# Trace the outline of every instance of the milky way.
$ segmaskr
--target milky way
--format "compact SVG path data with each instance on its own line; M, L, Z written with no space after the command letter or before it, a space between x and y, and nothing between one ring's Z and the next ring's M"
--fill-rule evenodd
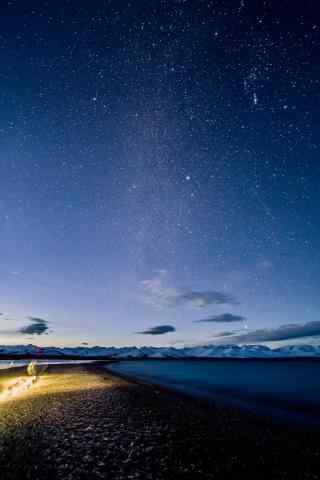
M12 329L23 332L27 316L44 318L50 325L50 333L41 338L42 344L173 344L208 343L222 331L217 323L196 321L227 314L246 318L246 329L270 329L293 323L305 323L319 320L320 242L319 202L319 158L320 38L319 7L313 2L198 1L146 2L59 0L53 2L35 1L32 6L12 0L1 6L0 53L1 112L0 117L0 310L12 319ZM21 333L0 338L3 343L33 341ZM134 332L162 332L161 325L170 329L156 336ZM208 301L215 298L236 299L232 302ZM9 329L2 319L3 332Z

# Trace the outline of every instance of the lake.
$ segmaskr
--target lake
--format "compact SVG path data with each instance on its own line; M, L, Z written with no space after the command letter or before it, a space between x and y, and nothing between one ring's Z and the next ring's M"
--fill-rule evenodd
M112 364L107 368L114 372L169 388L182 393L211 400L219 404L241 407L259 414L272 416L280 420L307 423L311 426L320 427L320 361L302 360L287 361L259 360L205 360L199 361L187 360L181 361L169 360L123 361Z

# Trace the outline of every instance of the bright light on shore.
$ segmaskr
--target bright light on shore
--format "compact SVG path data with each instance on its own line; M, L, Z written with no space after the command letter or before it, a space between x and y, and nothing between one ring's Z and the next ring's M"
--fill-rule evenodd
M36 371L30 363L27 370L31 375L21 375L14 378L6 378L4 375L0 384L0 403L19 401L20 400L36 398L43 395L62 393L68 393L92 389L99 389L113 386L113 381L104 379L100 374L93 374L88 375L81 367L75 366L64 371L64 370L45 373L42 365L37 364ZM31 373L37 373L34 375Z
M4 402L12 400L20 396L26 392L35 384L38 379L37 370L37 365L36 361L32 360L27 367L27 376L19 377L8 382L2 392L0 392L0 402Z
M3 402L11 400L19 396L29 390L33 386L37 379L36 375L31 377L21 377L17 379L12 380L0 394L0 402Z

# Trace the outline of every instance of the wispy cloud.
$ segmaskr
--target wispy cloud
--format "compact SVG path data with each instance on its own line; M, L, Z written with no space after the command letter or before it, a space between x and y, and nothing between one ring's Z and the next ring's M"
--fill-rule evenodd
M260 329L245 333L233 335L231 339L229 335L222 335L230 338L225 339L218 340L218 343L230 343L230 340L234 343L240 344L253 343L270 342L312 337L320 336L320 321L316 321L312 322L308 322L304 324L290 324L282 325L278 327L269 329ZM218 334L217 337L223 336Z
M143 331L137 332L135 333L141 334L158 335L162 335L167 333L176 331L175 327L171 325L158 325L160 326L155 326Z
M217 323L229 323L245 321L246 317L240 315L236 315L231 313L223 313L225 314L215 315L198 320L194 320L194 323L205 323L207 322L212 323L210 322Z
M215 333L215 338L226 337L234 335L238 332L236 331L223 331L221 332L220 332L216 334Z
M167 287L164 282L164 275L160 275L160 276L150 279L142 281L141 284L143 291L143 297L144 301L158 307L170 307L189 306L197 308L200 308L212 305L237 305L238 303L234 297L228 293L214 290L208 290L200 291L189 289Z
M47 321L41 318L35 317L27 317L31 324L21 327L18 331L18 333L26 335L41 335L47 332L48 328L49 328L48 325Z
M46 334L49 329L47 321L41 318L35 317L26 317L30 323L16 329L12 329L0 330L0 334L12 336L13 335L41 335ZM5 318L9 321L10 319Z

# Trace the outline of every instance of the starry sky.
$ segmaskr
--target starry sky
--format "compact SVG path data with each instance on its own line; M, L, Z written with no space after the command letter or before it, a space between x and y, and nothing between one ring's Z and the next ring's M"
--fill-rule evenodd
M168 345L175 346L206 343L287 342L317 342L320 334L320 224L319 161L320 123L320 8L315 0L253 0L87 1L81 0L29 1L12 0L1 2L0 39L0 344L33 343L44 345Z

